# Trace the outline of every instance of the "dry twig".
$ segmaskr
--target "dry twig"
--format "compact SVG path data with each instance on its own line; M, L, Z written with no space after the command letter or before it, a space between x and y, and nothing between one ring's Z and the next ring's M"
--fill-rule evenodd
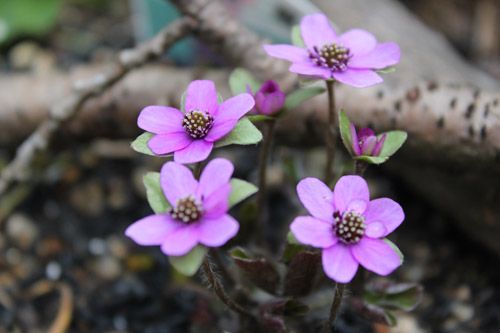
M144 44L130 50L121 51L114 67L108 72L95 75L92 79L85 81L76 81L73 86L73 93L51 108L48 119L41 123L34 132L23 143L18 149L15 158L2 172L0 179L0 195L4 193L13 181L25 179L29 174L32 162L37 153L48 149L51 140L62 124L74 117L82 107L85 102L91 98L101 95L119 81L133 69L142 65L152 59L160 57L168 47L191 31L194 27L194 20L185 17L173 23L160 32L156 37Z

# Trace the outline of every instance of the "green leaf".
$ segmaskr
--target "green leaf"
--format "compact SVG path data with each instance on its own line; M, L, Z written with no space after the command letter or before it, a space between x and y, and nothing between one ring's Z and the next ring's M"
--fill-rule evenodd
M230 133L220 140L214 145L217 147L222 147L233 144L244 145L256 144L262 140L262 135L260 131L255 127L249 119L245 117L240 120L235 127Z
M233 70L229 77L229 84L232 94L234 95L247 92L247 87L248 85L251 89L254 94L260 87L262 83L258 82L250 72L242 68L237 68Z
M169 256L169 261L174 268L180 273L187 276L193 276L197 272L203 261L207 251L205 247L198 245L192 249L189 253L183 256Z
M305 47L305 44L302 38L299 25L296 25L292 27L291 34L291 40L293 45L300 47Z
M232 178L230 182L231 186L231 191L229 199L229 206L230 208L234 206L249 197L254 194L258 191L257 187L251 183L237 178Z
M391 131L385 133L386 137L386 138L381 151L380 156L389 157L393 155L397 150L399 150L406 140L407 138L407 133L403 131ZM378 136L380 137L382 134Z
M135 139L131 144L132 149L140 153L153 156L156 156L150 149L147 144L149 140L153 137L154 134L148 132L144 132Z
M40 36L47 32L56 23L58 14L63 3L63 0L0 0L0 44L19 36L29 35Z
M395 310L412 311L421 301L423 293L423 287L417 283L401 283L385 280L373 280L367 284L365 288L364 298L366 302L374 304L387 310Z
M382 239L399 255L401 262L402 265L404 261L404 256L400 249L398 248L396 244L393 243L393 242L386 238Z
M147 201L153 210L157 214L166 212L171 208L163 193L160 183L160 173L156 172L148 172L143 178L143 182L146 188Z
M352 157L356 160L362 161L371 164L381 164L387 161L388 157L386 156L371 156L361 155L363 156L358 156Z
M264 115L250 115L246 117L253 123L256 123L266 121L270 121L275 120L275 117Z
M181 99L180 108L181 112L185 113L185 104L187 92L186 91L181 95Z
M341 136L342 142L343 140L344 145L351 155L352 156L354 156L354 152L352 147L353 145L352 140L351 127L351 123L347 116L343 110L342 109L339 113L339 128Z
M396 71L396 68L394 66L391 66L377 70L376 71L377 73L384 74L392 73Z
M297 90L287 95L284 108L288 110L295 108L301 104L305 101L309 99L325 92L325 89L321 87L308 87L302 88Z

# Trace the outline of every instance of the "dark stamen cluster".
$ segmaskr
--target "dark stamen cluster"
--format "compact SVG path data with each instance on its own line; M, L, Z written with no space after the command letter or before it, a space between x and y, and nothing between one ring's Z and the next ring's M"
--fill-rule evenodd
M188 197L178 200L176 204L175 208L170 209L170 214L172 218L181 222L188 224L196 221L200 219L203 213L203 206L193 195L188 196Z
M345 71L347 68L347 64L351 56L349 49L339 45L333 43L331 44L324 45L321 49L315 46L313 49L313 51L309 50L309 57L313 63L319 66L330 69L335 72L341 71Z
M194 110L185 114L183 120L182 125L186 131L192 138L197 139L201 139L205 137L208 133L211 128L212 128L214 119L212 115L203 111Z
M343 243L348 244L355 244L359 242L363 236L365 231L366 226L364 222L364 217L361 215L353 211L344 213L342 217L338 212L334 213L335 227L335 231L336 235Z

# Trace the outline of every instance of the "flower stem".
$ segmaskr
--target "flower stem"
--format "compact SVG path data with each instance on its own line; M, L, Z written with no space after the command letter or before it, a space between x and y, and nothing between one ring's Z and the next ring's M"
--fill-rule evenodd
M262 146L259 152L258 171L258 177L257 210L257 233L256 235L258 244L262 242L265 235L265 220L267 212L266 208L267 188L267 170L269 155L275 127L275 119L265 122L264 127L264 136Z
M334 178L334 173L333 168L334 164L335 156L337 133L337 117L335 105L334 80L325 80L328 94L328 125L326 135L326 155L325 180L326 184L330 185Z
M333 329L335 321L339 311L343 296L346 284L337 283L334 293L334 297L332 303L330 311L330 315L326 326L325 327L325 332L329 332Z
M363 175L366 170L368 166L369 165L365 162L357 160L355 160L354 163L354 172L356 175L363 176Z
M210 254L207 254L203 262L202 267L203 272L207 279L210 286L219 299L230 309L235 312L239 314L247 317L254 318L253 314L231 299L226 293L214 269L217 266L210 260Z

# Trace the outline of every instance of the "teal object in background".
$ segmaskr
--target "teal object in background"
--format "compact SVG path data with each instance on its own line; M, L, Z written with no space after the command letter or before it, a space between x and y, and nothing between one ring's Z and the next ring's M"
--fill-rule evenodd
M131 14L134 25L135 37L138 42L148 40L169 23L180 17L179 13L174 6L164 0L131 0ZM193 63L195 57L193 52L196 48L196 42L192 37L188 37L176 43L169 51L168 54L176 63L185 65Z

